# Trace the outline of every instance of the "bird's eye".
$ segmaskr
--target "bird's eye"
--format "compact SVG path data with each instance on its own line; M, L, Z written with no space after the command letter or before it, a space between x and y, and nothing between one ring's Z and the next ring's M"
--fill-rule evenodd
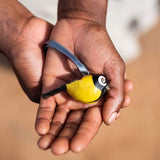
M106 80L107 79L103 76L99 76L98 81L102 86L106 86L107 85Z

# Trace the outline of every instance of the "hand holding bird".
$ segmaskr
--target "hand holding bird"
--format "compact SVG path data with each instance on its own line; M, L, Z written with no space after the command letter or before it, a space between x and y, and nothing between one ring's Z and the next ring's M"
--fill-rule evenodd
M105 29L100 26L84 20L70 20L64 19L58 21L52 32L50 39L53 39L62 45L75 55L88 69L92 73L105 75L108 79L110 83L110 90L105 98L101 98L98 102L91 104L86 104L73 99L67 92L61 92L46 99L42 97L40 103L37 115L36 124L36 129L39 134L42 135L38 143L41 148L44 149L50 148L54 154L62 154L61 149L63 148L63 153L67 152L70 149L75 152L77 147L84 149L88 144L96 133L102 122L101 113L102 112L103 119L106 124L110 124L119 117L120 108L128 106L130 102L130 98L127 93L132 90L132 85L131 81L125 80L124 77L125 72L124 67L124 63L115 49ZM81 78L81 75L75 64L55 49L49 48L47 52L42 81L43 79L43 87L42 92L43 94L73 81ZM81 136L78 135L89 135L83 142ZM68 124L71 129L67 129ZM86 131L88 127L90 131ZM95 127L94 124L98 124Z

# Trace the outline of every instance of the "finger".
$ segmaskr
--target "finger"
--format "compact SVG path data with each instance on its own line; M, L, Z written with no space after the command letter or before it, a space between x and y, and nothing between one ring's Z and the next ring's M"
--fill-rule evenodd
M60 85L64 84L65 82L63 79L59 78L55 78L56 73L63 72L64 72L64 67L62 67L62 63L58 60L56 54L53 54L50 49L47 54L44 70L43 77L43 93L45 93L52 89L57 87ZM53 96L52 97L45 99L41 98L41 103L40 101L39 109L37 114L36 127L37 132L41 135L42 135L46 134L49 130L50 126L50 122L52 118L57 101L59 101L61 103L65 103L63 102L67 100L63 99L65 98L57 99ZM54 49L53 52L56 52ZM56 67L59 66L59 69ZM61 95L60 97L62 97Z
M125 97L125 99L121 107L121 108L125 108L129 106L131 102L131 100L130 96L126 94ZM119 119L120 115L120 110L117 114L115 119L117 119L115 120Z
M94 108L89 108L86 112L78 129L76 133L71 142L70 147L71 151L75 152L79 152L86 148L87 146L93 138L97 132L102 122L101 113L101 111L99 107L92 107Z
M129 106L131 102L131 99L129 95L125 95L125 100L121 108L125 108ZM119 119L120 115L120 111L117 113L116 120Z
M124 108L129 106L131 102L131 97L128 95L126 94L132 91L133 89L133 82L130 80L125 80L124 88L125 90L125 99L123 103L121 108Z
M63 127L66 119L69 112L69 110L67 109L62 109L58 107L59 108L57 108L51 123L50 126L50 128L48 134L41 137L38 142L38 146L42 149L48 149L56 138Z
M121 108L125 108L129 106L131 102L131 99L129 95L125 95L125 99L123 103Z
M126 93L128 93L132 91L133 89L133 82L130 80L125 79L124 88Z
M50 127L50 123L56 106L55 98L54 97L50 97L46 99L41 98L40 104L39 107L37 114L36 122L35 127L38 134L43 135L48 133ZM45 68L44 66L44 71L42 79L43 86L42 90L44 94L45 93L49 90L50 90L50 87L56 83L56 78L52 75L55 75L52 73L53 71L54 66L52 65L55 63L51 63L50 60L53 57L49 57L49 52L46 57Z
M125 69L124 64L122 61L110 60L109 64L108 61L104 66L104 74L106 75L110 82L110 90L106 98L103 108L103 119L106 124L109 125L116 119L117 115L118 112L123 103L124 99L124 73Z
M41 98L40 104L38 110L36 119L35 128L37 132L39 135L43 135L48 133L50 127L50 123L52 119L52 118L56 105L54 98L50 97L51 98L45 99Z
M64 127L61 132L58 136L54 143L52 144L51 149L54 154L59 155L63 154L69 151L70 147L69 145L70 141L74 135L77 130L77 128L78 128L84 113L84 111L80 110L75 111L71 112L71 113L68 118L66 122Z
M120 111L117 113L116 120L119 119L120 115Z

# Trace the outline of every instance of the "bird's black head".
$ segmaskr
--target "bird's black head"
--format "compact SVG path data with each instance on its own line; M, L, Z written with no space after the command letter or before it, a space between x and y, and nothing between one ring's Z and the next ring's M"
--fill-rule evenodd
M107 79L104 75L100 74L96 75L92 75L93 77L93 81L96 87L102 91L102 95L103 94L107 91L109 91L110 87L109 89L109 83Z

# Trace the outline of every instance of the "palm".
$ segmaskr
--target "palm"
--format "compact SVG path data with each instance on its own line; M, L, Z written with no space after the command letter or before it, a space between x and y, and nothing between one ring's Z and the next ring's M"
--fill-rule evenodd
M43 93L49 91L74 80L78 78L76 77L81 77L81 75L76 66L68 59L63 55L56 50L52 49L48 49L43 76ZM52 31L51 39L53 39L60 43L67 48L68 48L73 54L74 52L77 57L75 50L72 49L76 47L74 41L72 44L72 38L74 39L75 37L68 36L68 35L72 35L73 30L66 24L65 28L63 24L58 23L54 28L53 33ZM68 93L63 92L54 96L54 100L56 101L52 102L57 104L59 109L61 108L70 110L83 109L87 107L87 105L76 101L67 94ZM84 57L86 61L90 60L89 55L88 57ZM82 56L81 51L78 57L81 59ZM66 29L64 31L63 27L64 28ZM83 62L86 64L88 63Z
M91 25L93 26L88 25L84 25L82 29L78 29L79 34L78 35L76 38L75 49L76 56L78 56L81 61L86 64L87 68L92 72L104 74L103 72L104 68L104 65L109 58L110 58L112 53L111 50L110 46L112 46L111 42L108 36L106 31L103 28L96 25Z
M54 154L61 154L67 152L71 147L71 150L77 152L85 148L90 141L96 133L102 121L101 114L101 103L94 104L94 107L87 109L86 114L83 109L91 106L76 101L71 98L68 94L64 92L56 95L47 99L41 99L41 100L37 116L36 125L37 132L41 135L45 135L40 138L39 145L41 148L46 149L51 147ZM111 82L111 87L116 82L112 81L112 76L105 74L110 72L105 70L108 65L108 60L117 59L118 63L121 61L105 31L101 29L94 25L90 26L89 24L85 25L77 25L78 23L73 20L60 20L56 25L53 30L50 38L58 42L64 46L74 54L84 63L91 72L104 74L108 77ZM52 49L48 49L44 70L43 77L43 87L42 92L44 93L60 86L75 79L80 76L80 74L75 65L63 55L56 50ZM116 94L113 87L109 96L113 99ZM115 103L110 107L114 107ZM110 112L114 110L110 108ZM121 102L118 107L123 103ZM113 109L117 110L117 107Z

